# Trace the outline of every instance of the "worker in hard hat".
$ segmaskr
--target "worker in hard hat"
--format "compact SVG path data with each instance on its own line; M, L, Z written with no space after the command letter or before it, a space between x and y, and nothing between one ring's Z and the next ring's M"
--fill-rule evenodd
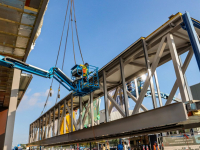
M160 150L158 146L157 141L155 141L153 146L153 150Z
M87 82L88 70L89 64L87 63L83 64L85 65L80 64L81 68L82 66L83 77L83 81L86 82Z

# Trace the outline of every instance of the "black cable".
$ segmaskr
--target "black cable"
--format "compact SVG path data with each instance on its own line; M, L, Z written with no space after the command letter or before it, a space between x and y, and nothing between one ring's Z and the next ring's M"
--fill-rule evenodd
M64 31L66 20L68 10L69 2L71 0L68 0L68 2L66 12L63 26L62 33L59 46L57 57L55 65L56 68L58 60L60 51L62 40ZM52 79L50 89L48 93L47 98L45 102L44 107L41 113L41 115L42 115L44 111L48 101L48 99L50 95L51 90L53 83L53 77Z
M66 50L68 38L69 29L70 21L71 17L70 19L71 15L69 15L69 18L68 25L66 38L65 45L64 53L62 65L62 71L63 71L65 59ZM58 94L59 94L60 84L59 82ZM57 94L56 102L57 104L58 96Z
M84 64L83 56L82 53L79 40L78 33L76 20L75 11L74 0L73 0L73 4L74 14L74 18L76 30L77 39L78 43L79 49L83 63Z
M73 48L74 60L76 66L76 59L75 54L74 45L73 32L73 27L72 20L73 22L72 15L72 0L71 1L71 10L70 8L71 21L72 35L72 40Z

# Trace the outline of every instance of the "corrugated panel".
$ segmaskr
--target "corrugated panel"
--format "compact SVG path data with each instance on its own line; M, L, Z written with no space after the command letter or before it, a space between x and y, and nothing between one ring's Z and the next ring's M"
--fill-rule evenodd
M15 44L17 37L15 36L8 35L6 34L1 34L0 32L0 43L8 44L11 45L15 46L16 42Z
M24 36L30 37L30 36L32 30L32 28L28 26L20 25L19 29L17 30L19 31L18 34Z
M15 48L13 54L19 56L23 57L25 53L25 49L21 49Z
M1 31L2 31L14 34L18 34L18 29L19 25L12 23L7 22L0 20L0 27Z
M33 26L36 18L37 17L33 16L27 14L23 14L22 16L21 23L31 25Z
M29 39L28 38L18 37L17 38L16 43L16 47L25 48L26 48L27 44Z
M16 10L8 8L1 6L0 7L0 11L1 9L0 14L0 18L3 18L18 22L22 21L21 20L22 13Z
M23 10L25 3L26 0L0 0L0 4L1 3L11 6L18 8Z

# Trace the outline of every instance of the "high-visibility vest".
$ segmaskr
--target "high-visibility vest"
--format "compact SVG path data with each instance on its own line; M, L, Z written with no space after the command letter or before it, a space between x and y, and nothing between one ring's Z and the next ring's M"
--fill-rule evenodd
M153 146L153 150L159 150L160 150L158 146L156 147L154 144ZM156 148L157 148L158 149L156 149Z
M86 66L81 64L80 66L82 67L83 76L87 76L87 74L88 70Z

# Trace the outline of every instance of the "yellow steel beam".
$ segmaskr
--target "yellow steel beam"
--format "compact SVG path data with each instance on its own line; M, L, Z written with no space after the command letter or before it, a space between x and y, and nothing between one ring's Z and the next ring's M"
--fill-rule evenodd
M33 27L32 25L25 24L11 20L3 18L0 18L1 21L3 21L15 24L27 26L34 28Z
M24 38L28 38L30 37L26 36L15 34L2 31L0 31L0 33L8 35L20 37Z
M24 9L30 10L31 11L38 12L38 10L34 8L26 6L24 6Z
M33 16L38 16L35 14L26 12L21 9L8 5L7 5L0 3L0 7L1 6L15 10L19 12ZM35 12L37 12L36 10Z

